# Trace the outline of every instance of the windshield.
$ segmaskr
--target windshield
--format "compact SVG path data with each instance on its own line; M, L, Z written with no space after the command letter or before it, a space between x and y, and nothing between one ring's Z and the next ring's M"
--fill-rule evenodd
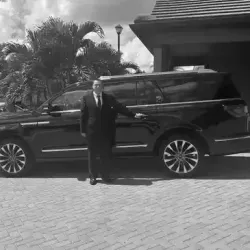
M44 107L47 107L49 102L54 100L57 96L60 96L63 92L62 91L60 92L55 94L50 98L47 100L36 109L36 111L40 112L41 111L42 111Z
M88 84L89 82L87 81L82 84L81 83L77 84L77 83L59 92L60 93L55 94L49 99L37 108L38 113L43 111L45 107L48 107L49 102L57 105L66 104L63 102L67 99L75 108L79 108L80 106L80 100L84 93L92 88L92 85Z

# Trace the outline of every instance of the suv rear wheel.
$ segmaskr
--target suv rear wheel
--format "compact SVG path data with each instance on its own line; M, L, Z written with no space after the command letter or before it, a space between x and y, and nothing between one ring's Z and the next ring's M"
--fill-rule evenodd
M0 142L0 170L3 175L7 177L20 177L26 175L30 170L32 166L32 159L30 151L26 145L20 140L16 139L6 139Z
M170 137L167 140L163 141L162 145L160 149L160 156L163 167L163 170L172 176L179 178L192 177L199 173L204 165L204 151L200 143L193 139L185 135L175 135Z

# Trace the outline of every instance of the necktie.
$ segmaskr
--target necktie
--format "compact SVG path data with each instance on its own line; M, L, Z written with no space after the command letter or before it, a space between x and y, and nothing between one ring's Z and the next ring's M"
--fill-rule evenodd
M101 98L99 94L97 97L98 102L97 100L97 105L100 110L101 108Z

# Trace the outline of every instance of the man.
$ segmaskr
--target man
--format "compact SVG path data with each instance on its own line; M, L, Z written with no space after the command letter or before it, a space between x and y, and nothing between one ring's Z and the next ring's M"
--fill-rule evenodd
M98 174L101 174L103 181L107 182L111 182L112 180L109 175L111 170L112 145L114 145L116 125L115 127L115 120L118 113L122 114L128 117L135 118L139 118L143 116L142 114L135 114L117 101L112 95L106 94L103 90L104 88L102 80L94 80L92 86L92 90L87 95L83 96L81 106L81 111L80 126L82 136L86 138L88 145L88 164L90 183L91 185L95 185L97 181ZM99 156L102 164L100 170L97 166L97 156Z

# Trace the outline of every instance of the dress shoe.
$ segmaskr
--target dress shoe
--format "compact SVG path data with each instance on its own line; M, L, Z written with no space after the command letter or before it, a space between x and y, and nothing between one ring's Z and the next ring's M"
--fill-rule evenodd
M94 178L90 178L90 184L92 185L96 185L97 184L97 180Z

